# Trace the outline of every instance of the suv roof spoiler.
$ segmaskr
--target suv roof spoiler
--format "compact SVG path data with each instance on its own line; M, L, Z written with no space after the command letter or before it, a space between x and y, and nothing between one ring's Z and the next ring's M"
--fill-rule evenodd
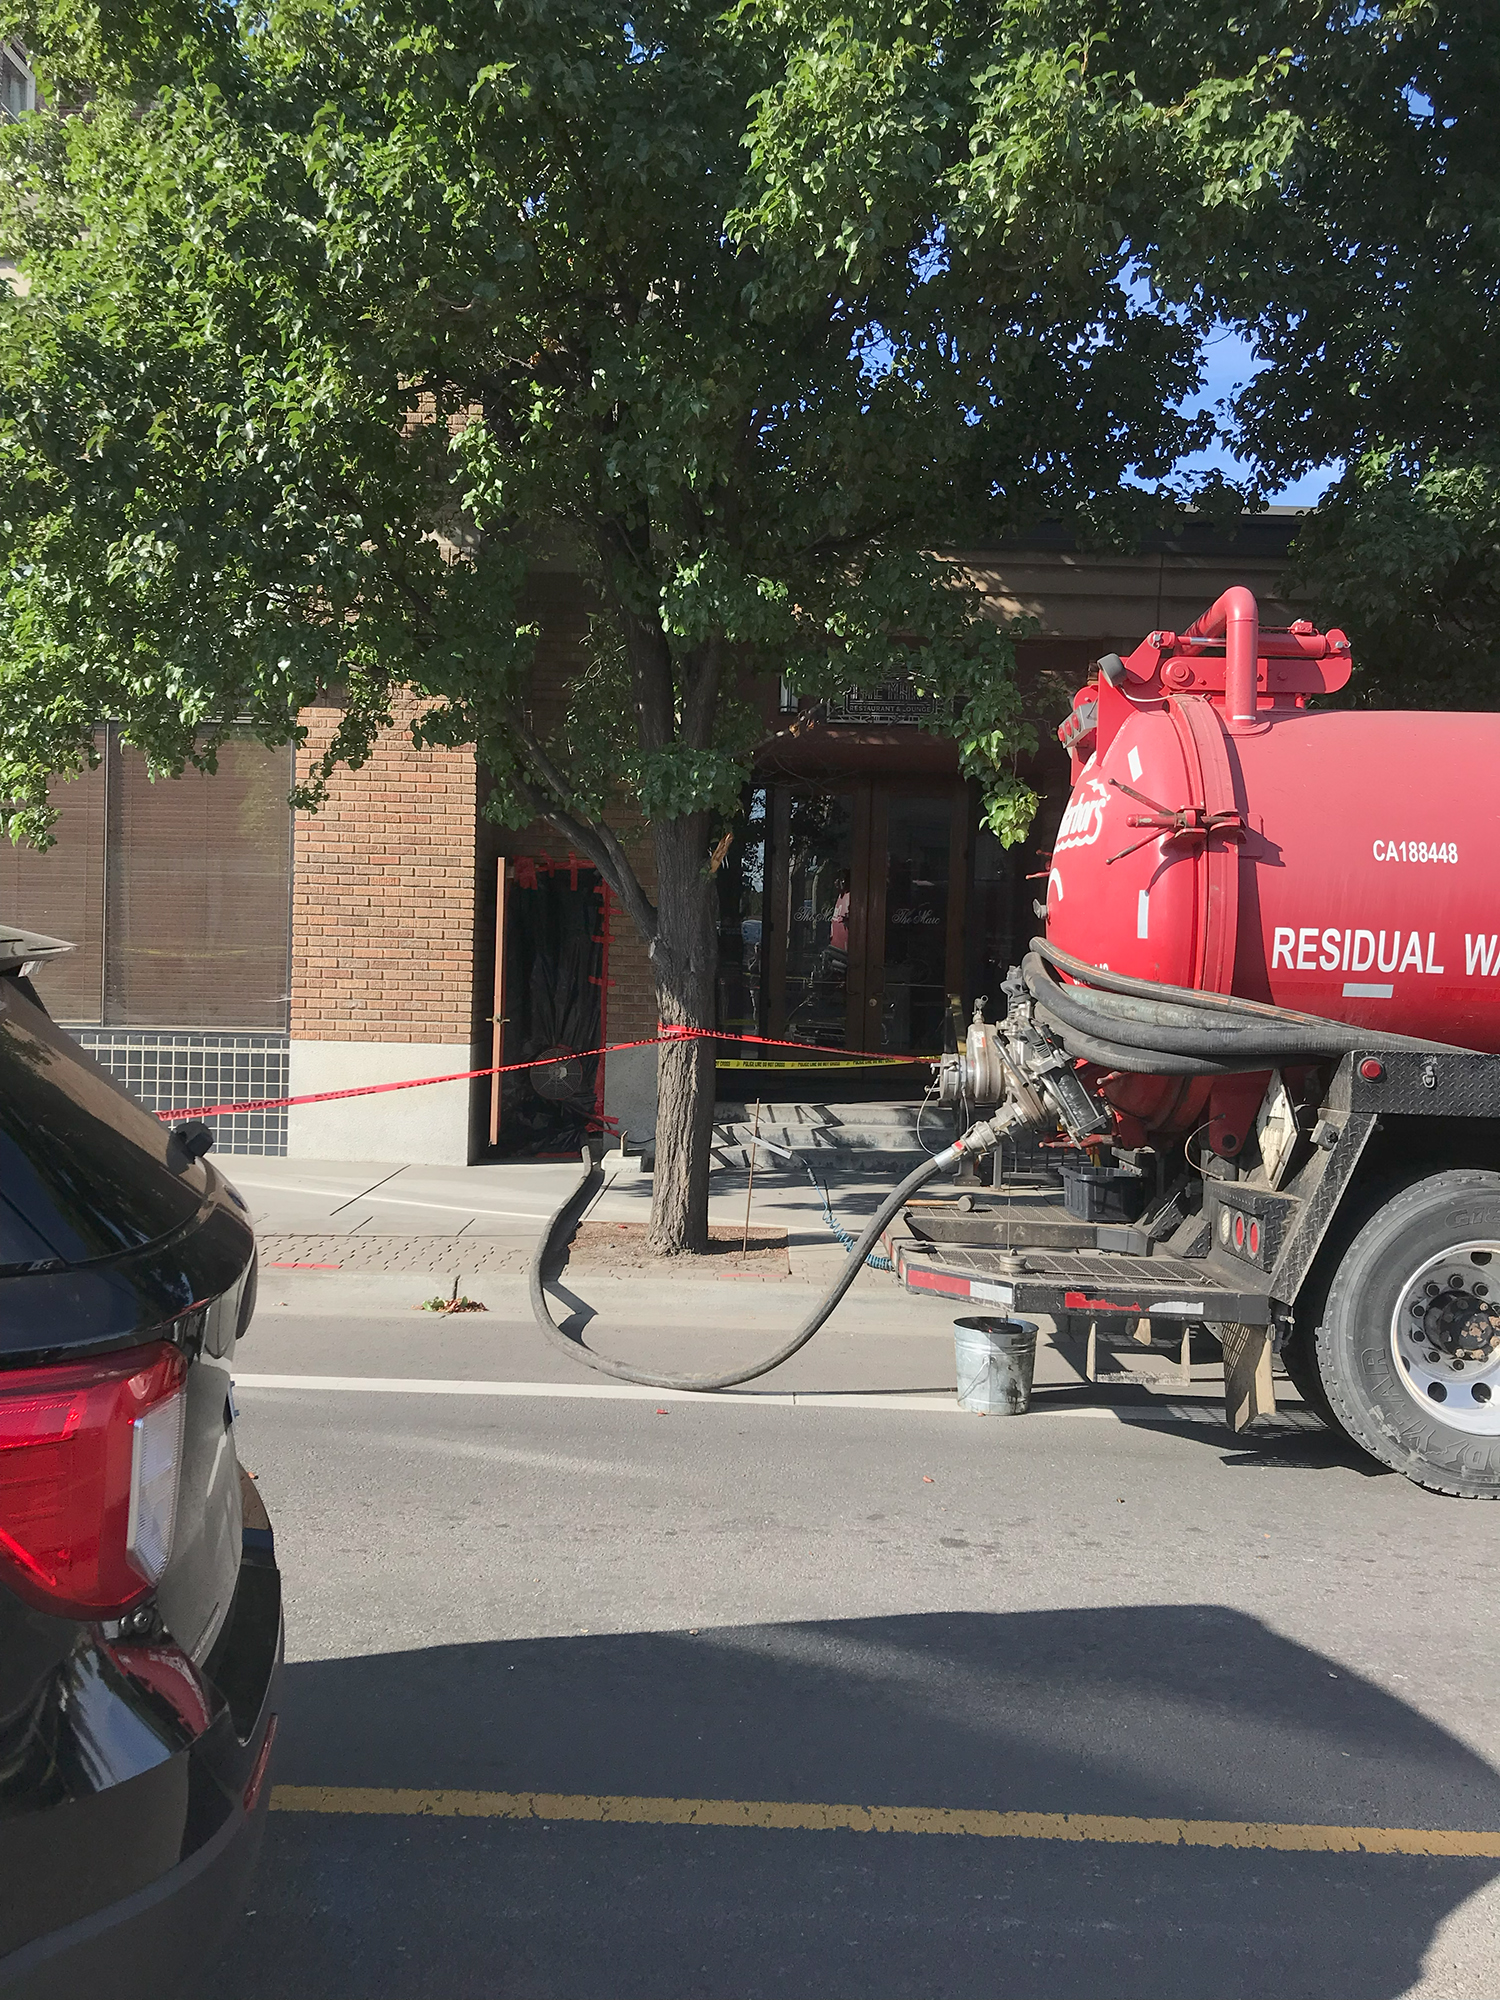
M42 934L30 932L0 921L0 975L19 973L25 975L32 966L76 948L73 943Z

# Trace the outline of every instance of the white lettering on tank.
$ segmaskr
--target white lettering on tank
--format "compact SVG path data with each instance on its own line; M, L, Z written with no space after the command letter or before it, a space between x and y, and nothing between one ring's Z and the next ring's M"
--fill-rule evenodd
M1408 840L1377 840L1372 843L1372 854L1376 862L1419 864L1438 864L1457 865L1459 858L1458 844L1454 841Z
M1444 976L1446 967L1437 960L1437 932L1429 931L1424 942L1420 933L1355 929L1276 926L1272 934L1271 969L1332 972L1364 972L1377 964L1382 973L1414 971L1427 976ZM1500 935L1465 935L1466 974L1500 977ZM1147 937L1147 891L1138 892L1138 937Z
M1054 853L1094 844L1101 836L1104 811L1111 793L1098 779L1086 779L1089 790L1086 794L1074 797L1064 813L1054 846Z
M1487 938L1482 934L1476 937L1465 933L1466 975L1473 976L1477 969L1481 976L1489 977L1496 969L1497 953L1500 953L1500 934L1492 934Z
M1048 880L1049 894L1055 886L1057 901L1061 902L1064 898L1064 888L1063 879L1059 871L1054 867L1049 871Z
M1136 782L1140 782L1143 767L1138 748L1133 745L1129 751L1127 760L1132 780Z
M1137 922L1137 939L1147 939L1149 935L1149 890L1141 889L1138 893Z

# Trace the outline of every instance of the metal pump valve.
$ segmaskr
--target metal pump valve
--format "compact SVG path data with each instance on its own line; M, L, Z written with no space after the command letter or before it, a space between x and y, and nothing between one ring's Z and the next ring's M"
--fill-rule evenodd
M1111 1113L1081 1079L1069 1056L1036 1019L1035 1006L1017 968L1006 977L1007 1013L999 1024L984 1020L985 999L977 1000L962 1051L942 1057L937 1066L941 1104L982 1109L1001 1106L1005 1115L994 1121L1006 1131L1040 1128L1056 1118L1078 1145L1097 1139L1112 1129Z

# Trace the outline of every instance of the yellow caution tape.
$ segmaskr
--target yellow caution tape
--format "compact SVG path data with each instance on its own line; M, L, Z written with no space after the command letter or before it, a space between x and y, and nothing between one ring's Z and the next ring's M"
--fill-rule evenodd
M913 1066L933 1060L925 1057L868 1058L781 1060L767 1060L724 1058L716 1058L715 1068L736 1069L809 1071L822 1069L839 1070L872 1067Z

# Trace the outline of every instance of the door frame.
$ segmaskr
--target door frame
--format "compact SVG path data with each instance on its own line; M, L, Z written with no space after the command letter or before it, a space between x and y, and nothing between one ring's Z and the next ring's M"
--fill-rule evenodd
M850 927L846 997L846 1047L867 1048L877 1041L885 990L886 891L888 874L889 802L893 796L950 798L949 882L945 945L945 983L950 997L962 995L966 949L965 925L974 823L972 788L962 779L940 780L933 776L891 777L876 774L824 781L780 780L769 785L767 885L770 922L765 961L764 1033L776 1038L786 1033L787 944L790 928L790 800L793 792L840 795L851 799Z

